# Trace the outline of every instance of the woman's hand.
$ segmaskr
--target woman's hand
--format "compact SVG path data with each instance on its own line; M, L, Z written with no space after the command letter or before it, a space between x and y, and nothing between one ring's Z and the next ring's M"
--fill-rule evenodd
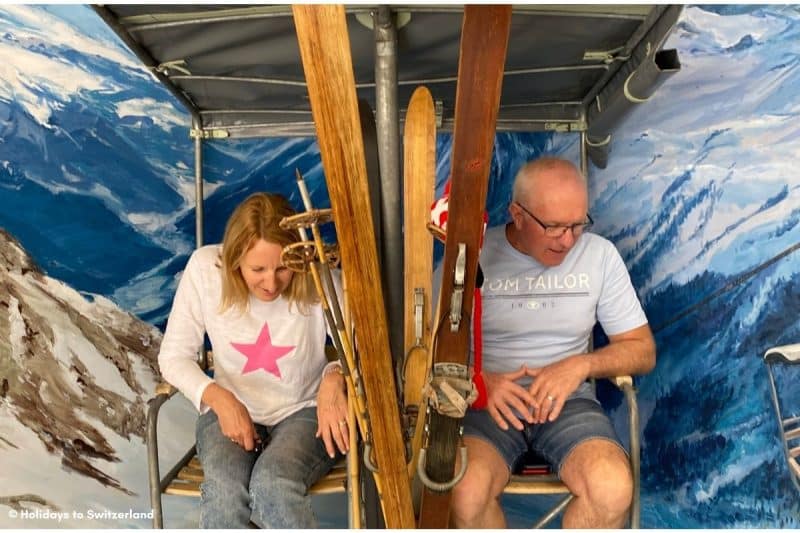
M215 383L210 383L202 393L202 403L206 404L214 411L218 418L222 433L232 441L248 451L252 451L255 447L257 436L253 422L245 406L228 390Z
M349 435L347 418L348 412L348 406L344 376L337 370L328 370L323 376L317 399L317 407L318 429L316 436L322 438L329 456L333 458L337 448L342 454L349 452Z

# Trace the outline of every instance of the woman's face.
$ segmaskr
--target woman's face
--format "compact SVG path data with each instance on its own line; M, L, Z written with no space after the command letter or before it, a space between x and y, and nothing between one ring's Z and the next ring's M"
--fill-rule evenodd
M281 264L281 257L282 246L278 244L259 239L243 256L240 266L240 271L248 289L257 299L268 302L276 300L289 285L292 279L293 272Z

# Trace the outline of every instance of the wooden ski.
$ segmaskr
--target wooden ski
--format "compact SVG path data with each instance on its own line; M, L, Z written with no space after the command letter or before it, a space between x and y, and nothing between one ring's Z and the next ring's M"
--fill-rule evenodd
M433 368L431 376L437 398L447 401L445 388L436 386L438 380L462 383L470 380L467 369L470 333L470 321L486 197L511 17L511 6L489 5L467 5L464 10L457 81L448 219L439 306L434 324ZM420 455L418 471L425 484L421 502L419 528L444 528L448 526L451 490L459 476L454 470L461 422L461 417L451 417L431 408L428 420L427 446ZM462 469L466 466L466 458L462 456Z
M405 423L413 433L411 441L411 460L409 464L409 477L413 478L423 434L421 422L425 416L419 417L423 386L430 369L430 357L433 245L433 239L426 226L430 218L430 207L434 200L436 144L436 122L434 104L430 91L421 85L413 93L406 112L403 137L404 163L404 293L405 297L404 324L405 328L403 369L404 383L403 390Z
M387 528L414 528L414 518L396 395L385 308L380 284L374 281L381 279L374 231L371 219L364 150L345 12L342 5L315 5L295 4L292 8L308 91L335 221L344 276L351 305L353 324L360 354L363 379L370 417L373 455L380 479L381 501Z
M382 250L381 239L382 241L381 184L377 132L374 113L369 103L363 99L358 99L359 117L364 145L367 175L367 183L370 196L373 230L376 237L376 250ZM380 490L376 478L366 469L361 469L363 494L363 504L364 526L369 529L379 529L385 527L380 504ZM364 452L370 452L366 449L362 449L359 457L364 457Z

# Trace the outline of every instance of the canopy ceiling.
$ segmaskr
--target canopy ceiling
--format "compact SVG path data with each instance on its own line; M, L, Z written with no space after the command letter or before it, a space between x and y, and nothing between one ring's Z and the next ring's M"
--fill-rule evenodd
M207 137L233 137L313 135L314 130L290 5L119 5L95 6L96 10L153 73L190 109ZM680 8L654 5L515 5L513 15L498 122L498 131L589 131L592 105L602 108L600 98L625 91L618 74L635 70L642 62L657 61L656 53L676 22ZM440 112L442 130L451 130L455 99L462 6L415 5L347 6L348 24L358 96L376 106L376 50L388 51L396 62L397 104L400 120L413 90L424 83L430 90ZM373 29L373 15L390 21L397 40L386 47Z

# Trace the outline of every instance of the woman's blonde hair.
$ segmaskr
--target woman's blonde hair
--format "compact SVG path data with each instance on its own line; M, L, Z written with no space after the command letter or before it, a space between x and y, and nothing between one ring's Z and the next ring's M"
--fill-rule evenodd
M296 214L284 196L268 193L255 193L238 205L227 222L222 245L221 259L222 293L220 313L232 307L243 312L247 310L249 303L249 290L241 274L240 266L244 256L260 239L284 246L300 241L297 232L282 229L279 224L282 218ZM296 304L301 312L306 313L309 307L319 301L309 274L304 274L295 272L289 285L284 292L285 297L292 303Z

